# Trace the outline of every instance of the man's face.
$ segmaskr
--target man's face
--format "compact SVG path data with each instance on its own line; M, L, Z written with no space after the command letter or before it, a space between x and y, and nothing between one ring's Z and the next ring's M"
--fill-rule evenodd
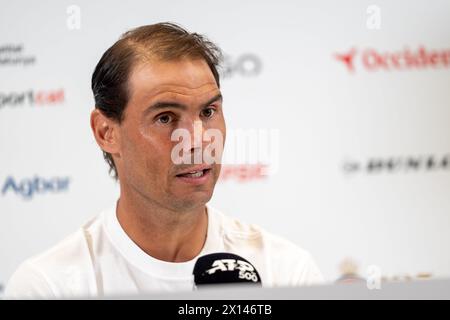
M119 172L119 179L128 189L163 207L174 210L189 209L204 205L211 197L220 172L220 163L207 163L202 155L209 142L202 138L205 130L214 129L221 133L225 142L225 123L222 111L222 100L219 88L209 67L204 60L183 59L169 62L153 61L149 63L138 63L133 69L129 79L130 98L124 112L124 119L119 127L120 137L120 156L114 159ZM185 148L183 156L188 152L192 161L188 164L176 164L173 160L173 148L181 143L172 139L172 132L177 129L181 129L190 134L191 139L182 143ZM194 140L194 131L197 138L200 132L200 140ZM195 174L185 174L195 170Z

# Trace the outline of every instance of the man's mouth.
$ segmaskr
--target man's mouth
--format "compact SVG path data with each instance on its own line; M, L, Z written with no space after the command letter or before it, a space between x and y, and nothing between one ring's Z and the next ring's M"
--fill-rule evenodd
M203 176L208 173L211 169L209 168L201 170L193 171L186 173L182 174L178 174L177 177L197 178L199 178Z
M202 177L211 172L212 166L208 165L197 165L197 166L189 168L187 168L176 175L177 177L186 178L197 179Z

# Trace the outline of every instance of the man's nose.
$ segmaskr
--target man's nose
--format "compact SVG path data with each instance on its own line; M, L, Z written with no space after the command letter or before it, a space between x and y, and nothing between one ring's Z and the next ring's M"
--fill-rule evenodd
M188 135L190 139L186 139L185 143L184 150L189 150L193 152L198 149L201 150L203 146L203 137L204 131L203 122L199 120L192 120L187 122L186 122L184 126L183 125L184 129L188 131L189 135Z

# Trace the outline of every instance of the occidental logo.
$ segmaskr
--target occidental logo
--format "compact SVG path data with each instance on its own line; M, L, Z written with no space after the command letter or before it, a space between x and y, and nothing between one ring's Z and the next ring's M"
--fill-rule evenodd
M371 48L360 50L353 48L343 53L335 53L334 57L337 61L341 62L350 73L355 73L357 69L364 69L370 72L381 71L395 71L437 69L450 68L450 49L428 49L424 46L420 46L413 50L407 47L397 51L381 51Z

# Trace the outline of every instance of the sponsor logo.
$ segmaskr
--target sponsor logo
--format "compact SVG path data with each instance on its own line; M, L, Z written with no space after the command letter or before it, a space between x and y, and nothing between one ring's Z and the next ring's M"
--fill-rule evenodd
M367 174L386 174L420 172L425 172L444 171L450 169L450 153L443 155L429 155L407 156L377 157L371 157L365 160L345 160L342 167L344 174L350 174L364 173Z
M356 53L356 49L352 48L349 52L342 54L335 54L335 58L339 61L341 61L346 66L348 71L350 72L354 72L355 69L354 68L353 60Z
M35 107L55 105L63 103L65 98L64 89L57 89L55 90L37 90L39 91L30 90L19 92L0 92L0 109L5 107L37 106Z
M59 177L45 178L37 176L30 178L26 178L18 180L11 176L8 176L5 180L1 189L1 193L4 197L8 193L17 195L27 200L33 199L32 198L37 195L48 194L52 194L64 192L68 191L70 179L69 177Z
M258 276L256 275L254 267L248 262L236 259L220 259L214 261L211 268L205 271L209 274L213 274L217 271L225 272L230 271L239 270L239 278L249 280L254 282L258 282Z
M255 54L248 53L236 57L232 57L228 55L224 55L224 59L222 64L222 68L220 69L221 77L226 78L230 78L234 76L251 77L257 76L262 72L263 66L262 60Z
M239 164L233 165L222 165L220 177L220 182L224 182L234 180L238 182L242 183L267 179L270 171L269 165L261 164Z
M0 44L0 67L5 66L28 66L36 64L36 57L32 55L28 55L24 53L24 48L22 44Z
M370 72L383 71L425 70L441 69L446 68L450 68L450 49L428 49L424 46L420 46L414 50L408 47L395 51L382 51L372 48L360 49L352 48L348 51L334 54L334 58L343 64L348 72L354 73L358 70L365 70Z

